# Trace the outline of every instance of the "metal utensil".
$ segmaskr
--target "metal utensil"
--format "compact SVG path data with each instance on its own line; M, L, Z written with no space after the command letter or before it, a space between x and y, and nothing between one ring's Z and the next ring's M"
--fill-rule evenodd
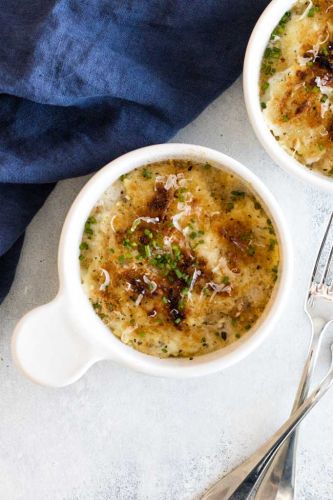
M333 258L333 248L332 244L327 258L325 251L333 225L333 214L332 212L318 255L314 268L305 307L306 312L312 323L312 333L310 349L295 400L292 415L289 419L272 438L247 460L224 477L203 496L203 500L238 498L243 499L250 497L262 500L274 499L279 492L279 499L288 500L294 498L294 491L296 436L292 435L293 430L315 403L303 413L305 402L305 398L308 393L311 377L323 335L327 325L333 320L333 288L331 276L331 266ZM276 456L275 462L270 467L270 460ZM306 401L314 397L314 392ZM258 495L253 496L256 490ZM242 496L238 495L242 492Z
M332 284L330 277L330 269L333 252L332 245L327 258L325 256L325 248L332 231L333 213L330 218L317 258L312 275L310 288L305 305L305 310L311 321L312 329L310 348L292 410L292 413L302 404L309 391L310 382L322 340L324 327L333 320L333 297L330 288ZM298 429L295 430L272 459L258 480L259 486L255 495L255 500L273 500L277 498L285 500L292 500L295 495L295 476Z
M333 345L331 346L332 360L330 370L320 384L302 404L267 442L253 455L240 466L235 469L207 491L201 500L244 500L250 498L252 491L253 483L273 455L281 446L296 427L313 407L317 404L324 395L333 384Z

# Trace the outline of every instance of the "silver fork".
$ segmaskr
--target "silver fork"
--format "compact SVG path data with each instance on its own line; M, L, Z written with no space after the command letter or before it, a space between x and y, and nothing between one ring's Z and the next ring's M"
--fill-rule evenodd
M289 500L294 498L295 471L296 433L291 433L317 401L316 391L305 401L309 388L312 374L319 350L324 331L333 320L333 286L330 277L330 271L333 258L333 246L331 245L328 258L324 258L324 252L328 238L333 226L333 214L332 212L318 255L314 268L305 307L312 324L312 334L309 352L295 400L291 417L269 441L260 448L257 452L215 484L202 498L202 500L219 500L255 498L262 500L273 500L277 498L281 500ZM331 385L333 376L333 366L329 373L322 383ZM309 400L316 401L309 406ZM318 391L317 395L322 393L322 388Z
M308 413L320 400L333 384L333 343L331 349L332 360L329 372L319 385L293 414L288 419L272 437L272 438L263 445L260 449L240 466L232 471L233 481L225 481L229 475L214 485L202 498L205 500L244 500L252 498L252 477L260 468L265 466L274 453L279 450L281 446ZM242 477L242 481L238 480ZM272 500L268 498L265 500Z
M326 260L323 256L325 247L332 228L333 214L332 213L322 242L319 251L312 275L310 287L305 306L305 311L310 319L312 327L311 343L307 359L292 409L292 413L302 404L308 393L312 375L323 336L324 328L333 321L333 310L332 281L329 277L333 254L333 245ZM292 500L295 495L295 483L296 457L298 429L285 441L285 443L271 460L259 478L256 485L258 488L254 498L258 500Z

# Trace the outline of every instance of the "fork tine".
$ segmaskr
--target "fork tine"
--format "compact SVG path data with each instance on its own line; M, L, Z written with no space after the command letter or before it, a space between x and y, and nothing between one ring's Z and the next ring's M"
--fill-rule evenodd
M320 283L321 285L326 282L326 281L327 277L328 274L330 269L333 257L333 246L332 245L330 252L329 257L328 259L325 267L323 276ZM327 283L327 286L329 286Z
M328 236L332 224L333 218L333 212L332 212L328 223L327 228L322 241L318 254L313 271L311 281L313 282L315 281L315 277L318 270L319 264L321 260L323 250L325 246ZM321 285L322 284L327 275L329 267L329 265L333 256L332 254L332 250L331 250L329 259L325 267L324 276L320 281Z

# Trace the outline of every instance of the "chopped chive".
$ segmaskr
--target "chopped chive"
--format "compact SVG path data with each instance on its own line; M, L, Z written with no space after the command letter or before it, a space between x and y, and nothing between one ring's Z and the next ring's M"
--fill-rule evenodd
M151 239L153 238L153 234L149 229L145 229L144 232L144 234L150 238Z
M181 253L180 249L178 245L172 245L172 249L177 259L179 257Z
M141 223L141 221L142 220L138 219L134 221L130 230L131 233L133 233Z
M277 69L273 68L270 64L263 63L262 66L262 70L266 76L271 76L275 74L276 70Z
M82 250L86 250L90 247L89 246L86 242L82 242L79 247L81 251Z
M97 223L97 221L95 217L94 216L90 216L89 218L88 216L87 222L86 220L87 224L93 224Z
M320 11L320 8L318 6L314 6L310 8L308 13L307 16L307 17L312 18L310 17L314 17L315 13Z
M183 276L183 274L177 267L174 271L176 275L178 278L182 278Z
M270 239L269 242L269 249L270 251L274 250L275 246L277 242L275 239Z
M247 254L250 256L254 256L256 252L255 248L253 246L249 246L247 250Z
M91 228L90 223L86 222L85 224L84 231L86 234L93 235L93 230Z
M183 310L185 305L183 300L180 300L178 303L178 308L179 310Z
M281 55L281 49L277 47L267 47L264 53L264 58L267 59L279 59Z
M197 248L198 245L199 247L199 245L204 243L204 240L200 240L194 245L193 249Z
M146 179L151 179L153 175L153 174L148 168L144 168L143 171L142 176Z

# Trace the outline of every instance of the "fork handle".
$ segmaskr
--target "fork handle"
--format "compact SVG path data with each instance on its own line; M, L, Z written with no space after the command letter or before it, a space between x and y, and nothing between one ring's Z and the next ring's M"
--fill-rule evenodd
M263 500L279 498L286 500L293 500L295 493L295 480L296 456L298 433L298 428L286 440L279 450L271 459L269 463L261 474L257 481L256 486L260 483L255 496L255 500ZM312 321L312 333L310 347L309 351L293 406L292 413L302 404L309 391L309 388L313 371L320 348L322 337L328 323L322 320L316 319Z
M329 389L333 383L333 367L332 367L317 389L312 392L311 394L268 441L248 459L215 484L202 498L202 500L242 500L246 499L251 491L254 484L272 456L281 446L296 427Z

